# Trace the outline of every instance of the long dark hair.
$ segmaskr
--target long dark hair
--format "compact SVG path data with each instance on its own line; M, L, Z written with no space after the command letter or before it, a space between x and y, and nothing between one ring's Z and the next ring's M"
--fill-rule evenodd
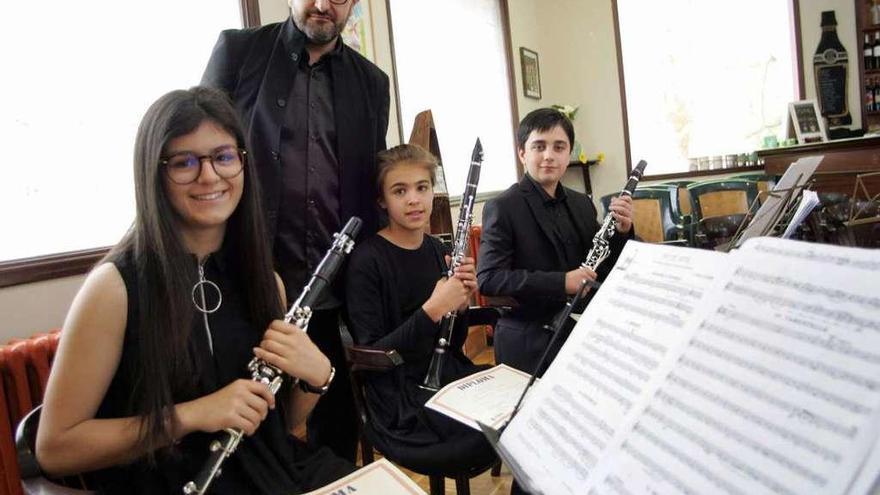
M173 91L161 97L148 109L139 126L134 148L134 175L136 199L136 220L129 231L105 259L114 263L132 255L137 272L138 320L132 336L136 343L136 360L124 364L134 378L129 407L133 413L141 416L141 442L152 459L157 447L170 444L175 396L191 396L195 393L197 365L189 349L189 337L195 315L190 293L197 278L192 260L175 225L175 212L167 196L160 160L172 139L191 133L208 120L235 137L239 148L246 148L244 134L233 106L224 94L214 89L195 87L189 90ZM262 332L271 320L280 316L282 310L260 200L259 186L254 165L245 158L243 194L240 201L227 223L224 246L232 272L242 285L245 304L255 332Z

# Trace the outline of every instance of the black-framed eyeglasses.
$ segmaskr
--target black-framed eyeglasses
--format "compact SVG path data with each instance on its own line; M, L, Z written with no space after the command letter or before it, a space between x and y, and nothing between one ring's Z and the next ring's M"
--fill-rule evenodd
M201 174L203 161L208 160L216 174L222 178L227 179L233 178L242 172L247 154L246 150L230 146L217 149L210 154L200 156L190 152L177 153L160 160L169 179L176 184L185 185L196 181Z
M349 1L347 0L329 0L330 2L331 3L335 5L343 5L347 3Z

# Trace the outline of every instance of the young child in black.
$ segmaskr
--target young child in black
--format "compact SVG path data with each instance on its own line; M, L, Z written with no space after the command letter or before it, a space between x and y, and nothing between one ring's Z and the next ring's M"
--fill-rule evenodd
M400 145L379 154L378 177L379 204L388 214L388 225L372 237L359 244L352 255L346 281L348 314L353 337L358 344L395 350L404 358L404 364L391 371L369 377L367 385L367 404L372 416L372 440L386 457L416 471L426 474L462 473L476 467L488 465L495 455L480 432L424 407L431 393L419 387L426 375L443 315L454 310L465 310L476 287L474 258L466 258L451 278L446 278L448 258L440 241L424 232L432 211L434 177L437 161L429 152L415 145ZM460 351L467 334L467 312L460 312L445 359L441 381L445 384L480 370Z

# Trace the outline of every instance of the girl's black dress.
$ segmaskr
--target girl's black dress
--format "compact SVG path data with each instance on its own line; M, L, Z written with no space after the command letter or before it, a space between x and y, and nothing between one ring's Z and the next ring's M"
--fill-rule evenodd
M282 400L279 396L276 408L270 411L253 436L243 438L234 454L224 462L221 476L212 483L210 493L215 494L295 494L318 488L353 471L353 465L333 455L327 448L314 451L288 433L281 412ZM245 367L253 356L252 348L258 345L264 330L256 328L249 321L234 268L221 251L210 256L204 264L205 277L218 285L222 293L222 304L216 312L207 315L213 348L212 356L202 315L197 311L190 339L191 350L202 362L203 373L197 379L199 389L195 397L174 397L175 403L184 402L213 392L239 378L251 378ZM92 473L89 478L101 493L180 494L185 483L192 480L208 458L208 441L226 435L197 432L186 436L174 449L158 456L158 465L150 466L145 460ZM97 414L101 419L136 415L131 406L131 398L138 393L131 368L138 340L138 306L137 269L130 253L114 263L124 280L128 296L128 316L120 364ZM192 268L197 273L197 263L193 257Z
M378 449L391 460L423 474L454 474L489 465L496 456L480 432L425 407L424 403L433 394L417 387L422 383L432 356L439 325L434 323L421 308L446 270L442 243L426 234L422 245L414 250L400 248L378 234L358 245L352 255L347 272L346 301L351 332L356 343L384 349L395 349L403 358L405 363L391 371L374 373L367 378L366 398L372 421L368 433ZM459 315L443 368L442 384L484 369L473 364L460 350L467 334L466 312Z

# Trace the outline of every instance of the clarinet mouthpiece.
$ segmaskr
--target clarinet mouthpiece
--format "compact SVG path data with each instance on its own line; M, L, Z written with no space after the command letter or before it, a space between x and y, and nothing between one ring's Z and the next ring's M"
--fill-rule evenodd
M472 153L471 162L483 162L483 148L481 142L479 138L477 138Z
M640 160L636 166L632 171L630 175L634 177L639 180L640 180L643 175L645 169L647 165L646 160Z
M340 234L344 235L352 239L356 237L360 230L363 223L359 217L351 216L341 231Z

